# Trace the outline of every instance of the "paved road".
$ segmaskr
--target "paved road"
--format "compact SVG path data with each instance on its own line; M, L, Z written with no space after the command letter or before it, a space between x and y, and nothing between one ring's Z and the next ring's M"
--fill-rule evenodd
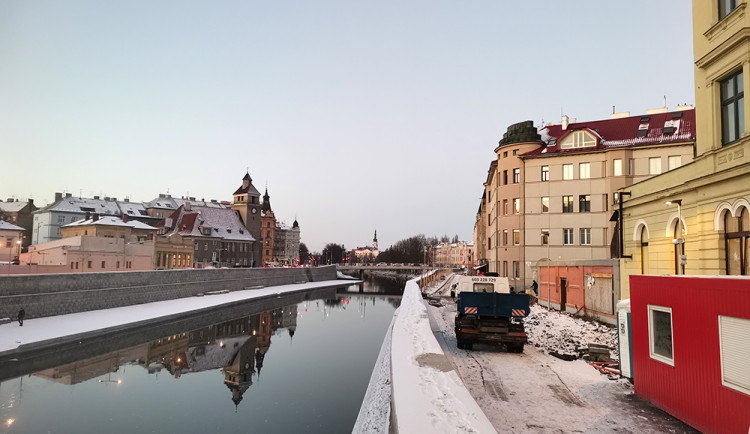
M527 345L523 354L508 353L498 347L475 344L473 352L457 349L453 325L456 304L450 298L442 297L442 307L427 306L434 332L450 361L472 395L498 431L520 433L598 432L639 433L647 432L692 433L697 431L634 395L632 385L625 380L610 380L581 360L565 362ZM450 287L450 280L428 291L443 295Z

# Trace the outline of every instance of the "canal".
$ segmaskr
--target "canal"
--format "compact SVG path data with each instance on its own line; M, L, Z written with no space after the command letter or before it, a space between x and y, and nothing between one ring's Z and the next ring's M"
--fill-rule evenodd
M20 357L13 369L0 374L0 433L81 433L186 432L351 433L385 334L400 300L403 283L377 279L346 288L318 290L261 302L247 302L210 315L192 315L168 325L127 331L78 347Z

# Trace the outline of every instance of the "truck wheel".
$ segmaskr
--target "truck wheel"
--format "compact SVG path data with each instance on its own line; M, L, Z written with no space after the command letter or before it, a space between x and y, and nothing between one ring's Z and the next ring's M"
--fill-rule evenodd
M523 353L524 348L524 344L520 343L522 344L506 344L507 349L509 352L518 353Z
M464 349L465 345L464 346L464 342L461 338L457 338L457 347L460 349Z
M473 348L473 342L470 341L466 341L464 344L465 349L468 350L472 350Z

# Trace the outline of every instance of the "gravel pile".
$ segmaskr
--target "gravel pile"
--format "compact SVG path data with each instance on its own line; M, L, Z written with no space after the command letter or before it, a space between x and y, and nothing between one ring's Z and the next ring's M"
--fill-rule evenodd
M530 314L525 320L525 327L529 340L529 344L542 349L549 354L566 359L575 359L583 357L587 352L589 343L605 345L610 349L610 356L614 362L619 360L617 345L617 329L591 321L586 321L580 318L556 311L550 311L538 305L532 305Z

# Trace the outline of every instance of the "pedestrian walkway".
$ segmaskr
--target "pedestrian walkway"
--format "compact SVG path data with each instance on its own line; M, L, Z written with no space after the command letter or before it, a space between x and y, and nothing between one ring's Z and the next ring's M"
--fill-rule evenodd
M21 327L17 321L0 325L0 353L17 349L20 346L76 335L92 331L142 322L152 319L214 307L235 302L335 286L347 286L357 282L350 281L330 280L326 281L284 285L193 297L101 310L82 312L58 316L25 319ZM33 313L26 311L26 316Z

